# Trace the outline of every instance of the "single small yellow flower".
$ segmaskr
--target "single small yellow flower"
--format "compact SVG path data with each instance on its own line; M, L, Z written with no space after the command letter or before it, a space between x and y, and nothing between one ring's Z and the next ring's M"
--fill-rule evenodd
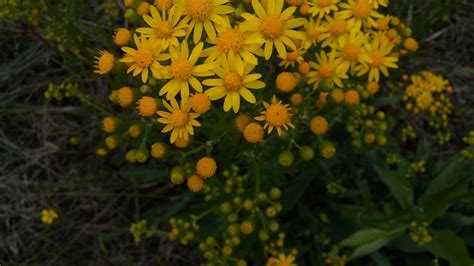
M105 74L109 73L113 69L115 60L114 55L109 52L105 50L101 50L95 58L96 58L96 67L95 65L96 70L94 72L102 75Z
M282 104L282 101L277 100L276 96L273 96L272 100L270 104L264 101L263 104L266 110L261 112L262 115L255 118L258 121L265 121L264 129L268 128L268 134L270 134L275 127L279 136L281 135L282 127L286 130L288 130L288 127L294 128L294 126L291 122L291 118L292 114L289 112L291 109L288 104Z
M46 224L52 224L54 220L58 218L58 216L57 212L53 209L43 209L41 213L42 216L41 217L42 222Z
M317 28L321 33L317 40L322 42L322 47L333 45L338 43L341 38L346 34L350 32L350 30L354 28L354 22L343 18L339 15L335 13L334 17L329 16L326 18L327 22L322 24L321 26Z
M338 6L339 0L313 0L315 1L311 1L308 3L312 6L310 7L309 11L313 17L317 17L316 16L320 19L328 15L332 12L334 12L338 10Z
M114 131L117 127L117 123L115 119L111 117L106 117L102 120L102 124L104 132L110 133Z
M199 175L200 176L205 179L215 175L217 169L217 165L215 160L213 158L209 157L203 157L197 162L196 166L196 170Z
M193 42L198 43L201 38L203 30L204 29L207 35L211 38L215 38L216 34L215 27L218 25L225 25L225 21L224 16L233 12L234 8L227 4L230 0L179 0L177 3L184 7L185 23L189 22L188 35L193 29Z
M189 189L193 192L197 192L201 191L204 185L204 180L200 177L197 175L193 175L188 179L187 184Z
M163 11L161 15L155 7L151 6L150 10L151 16L147 15L143 16L143 18L150 27L146 27L138 28L136 31L143 34L147 37L151 39L155 39L160 41L163 50L168 48L170 45L175 47L179 46L178 38L186 36L185 28L188 27L184 20L181 20L182 13L182 9L178 8L177 6L173 6L168 12Z
M200 115L194 112L190 112L190 105L187 98L185 99L181 99L181 105L179 105L175 98L171 98L170 104L164 100L163 101L164 106L169 110L169 112L161 111L156 112L161 116L157 121L166 125L162 130L163 134L167 132L172 131L170 138L170 142L174 143L178 137L187 140L189 137L189 135L194 135L194 131L193 126L199 127L201 124L195 119Z
M359 29L363 26L368 27L377 27L376 19L383 17L382 15L375 11L373 0L348 0L348 3L341 3L340 6L343 10L339 11L338 13L343 19L347 19L353 22L355 28Z
M326 133L328 129L329 126L327 121L324 117L320 116L316 116L314 117L313 117L310 123L310 128L313 133L317 135L322 135Z
M320 54L316 54L317 59L316 62L309 62L310 66L315 70L311 71L307 74L308 80L308 84L314 84L314 87L318 87L317 86L322 79L330 80L340 87L343 87L342 79L347 79L348 77L345 71L344 71L341 58L336 58L336 51L332 49L328 56L323 50Z
M256 99L249 89L261 89L265 87L265 83L257 79L261 79L261 74L256 73L252 74L249 73L255 68L255 65L245 63L241 64L236 60L234 54L230 53L228 60L223 60L222 67L215 65L214 70L218 77L218 79L208 79L203 81L203 84L207 86L214 86L204 92L212 100L217 100L223 98L225 95L224 106L224 111L228 111L232 108L236 114L240 108L240 96L250 103L255 103Z
M251 122L244 128L243 133L245 140L246 140L251 143L255 143L254 144L259 142L262 141L264 133L264 129L263 128L260 124L253 122Z
M158 91L160 96L166 94L166 98L169 100L175 97L180 91L182 99L187 99L189 96L189 84L195 91L202 92L202 86L200 82L196 77L203 77L212 76L213 72L209 71L213 68L213 64L202 64L196 65L203 48L203 43L201 42L195 46L191 53L189 53L188 45L186 40L183 40L181 46L177 47L171 46L169 50L171 58L171 65L165 68L162 76L166 79L172 79Z
M378 82L380 78L380 71L385 76L389 76L388 68L399 68L396 64L398 58L390 54L392 50L392 46L388 44L380 44L376 38L371 44L367 42L365 46L366 52L361 55L361 59L366 63L358 66L357 76L361 76L369 72L368 79L370 81L374 81Z
M255 14L246 13L240 14L245 20L240 26L246 29L257 37L265 39L264 52L264 56L267 61L270 58L273 52L274 45L280 57L286 58L287 51L285 46L288 46L292 50L298 49L292 39L304 39L304 33L293 29L305 25L306 19L302 18L292 18L293 13L296 11L297 7L293 6L287 8L283 11L284 4L284 0L267 0L267 8L265 9L259 1L253 0L252 4Z
M142 98L137 101L137 108L141 116L147 117L155 115L157 110L158 105L157 100L151 97L147 96L143 96Z
M113 40L116 45L121 47L127 45L130 41L132 37L130 32L128 29L124 28L118 28L114 31L114 35Z
M159 62L168 59L170 55L164 54L160 54L162 47L159 41L153 39L149 39L142 36L140 38L136 35L134 35L134 39L137 50L129 47L122 47L122 50L126 53L120 61L126 63L131 63L127 71L127 73L133 72L133 76L136 76L141 73L141 77L144 84L148 80L149 72L150 70L155 77L161 77L159 72L162 67Z
M298 81L298 80L295 74L290 72L283 72L279 74L278 75L276 79L276 88L283 92L290 92L294 90L297 85Z
M284 253L280 253L278 257L275 261L275 266L295 266L298 265L294 263L295 257L292 255L285 255Z

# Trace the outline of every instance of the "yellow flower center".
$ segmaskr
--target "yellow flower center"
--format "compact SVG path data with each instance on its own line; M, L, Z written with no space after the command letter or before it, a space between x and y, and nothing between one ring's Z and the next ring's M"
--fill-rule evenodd
M333 65L329 63L324 63L326 64L321 64L321 65L319 69L319 73L321 77L322 78L331 78L333 76L334 70Z
M359 0L353 5L352 10L354 17L358 19L362 19L367 18L370 14L372 10L372 6L369 2L368 0Z
M235 54L239 51L242 44L244 40L244 34L238 29L232 29L232 28L225 31L218 36L216 44L217 48L223 53L227 53L231 51L232 50Z
M229 72L229 73L225 75L224 80L223 79L225 88L229 91L234 91L236 92L240 90L241 86L242 83L241 78L238 74L233 72Z
M260 27L260 30L266 39L274 39L278 38L281 34L283 30L283 24L280 19L274 16L268 16L262 20Z
M288 123L289 119L288 109L283 105L280 103L275 103L270 105L266 112L266 119L270 125L278 127L282 126Z
M173 112L171 116L171 123L174 127L179 128L186 126L189 120L188 113L178 109Z
M372 51L369 55L369 56L372 60L372 63L369 65L372 67L377 67L383 64L383 60L384 58L383 54L379 51Z
M319 35L319 31L314 27L311 27L306 29L306 36L308 40L312 41L316 41Z
M345 20L336 18L330 23L329 28L329 33L334 36L339 36L347 32L347 23Z
M152 64L153 60L153 55L150 49L141 47L143 48L139 48L135 55L134 56L135 64L142 68L146 68L150 66Z
M331 1L329 0L316 0L316 5L317 3L318 7L322 8L327 7L330 5L331 5Z
M357 44L353 43L346 43L346 44L342 49L342 53L344 58L350 60L356 60L359 54L359 47Z
M212 12L213 6L213 1L211 0L186 0L185 4L185 8L188 15L193 19L203 21L208 20Z
M173 60L170 66L170 70L173 77L178 80L181 81L186 81L191 77L192 77L193 70L193 66L187 59L183 58L178 58L174 60Z
M172 37L173 29L172 25L167 21L161 21L157 23L154 29L154 33L157 38L162 39L167 39Z
M290 51L292 52L287 52L287 56L286 60L292 62L292 61L296 61L299 55L300 54L296 51Z

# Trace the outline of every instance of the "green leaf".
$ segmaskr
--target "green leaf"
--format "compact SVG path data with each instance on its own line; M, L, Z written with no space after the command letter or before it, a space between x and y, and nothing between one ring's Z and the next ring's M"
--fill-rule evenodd
M375 169L383 183L387 186L391 193L402 207L403 208L407 208L413 205L414 197L412 189L409 183L405 178L400 176L397 174L386 169L381 168L375 165Z
M466 246L464 240L459 237L453 232L449 230L441 230L437 231L432 231L431 233L434 240L425 246L434 255L447 260L451 266L464 266L473 264L470 257Z
M355 248L349 259L352 259L369 254L377 250L395 238L402 234L406 227L401 227L394 230L387 230L375 228L363 229L356 232L341 242L341 245Z
M461 180L453 186L446 189L430 195L420 198L419 202L424 211L428 216L431 221L439 217L455 202L466 193L466 191L468 184L468 180Z
M436 193L447 188L451 187L456 184L459 180L467 177L469 175L463 175L460 168L463 164L462 158L456 157L446 166L445 165L444 170L439 173L432 181L424 193L422 197L425 197Z

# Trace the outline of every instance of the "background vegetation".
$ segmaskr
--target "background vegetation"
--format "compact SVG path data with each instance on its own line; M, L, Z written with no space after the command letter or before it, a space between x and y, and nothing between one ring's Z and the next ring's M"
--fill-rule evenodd
M153 218L154 223L163 224L171 216L186 207L185 203L175 204L173 208L162 207L171 200L176 203L174 188L167 180L168 173L159 173L151 167L139 169L124 163L121 154L98 160L94 152L100 138L100 113L108 112L94 103L105 105L109 90L104 81L92 75L93 59L98 48L112 46L111 30L122 23L123 6L114 2L65 0L61 1L18 1L16 5L0 6L0 169L0 265L33 265L40 264L83 265L94 261L100 264L179 265L194 265L201 259L190 247L182 246L163 237L155 237L135 244L129 232L130 224L142 218ZM408 70L411 74L425 68L440 73L451 81L455 90L453 97L457 112L453 117L455 140L459 140L474 128L474 70L473 66L474 58L474 2L466 0L427 0L421 1L393 0L390 9L411 27L421 46L420 50L408 59ZM383 255L376 253L369 258L353 261L357 265L404 265L431 265L434 259L408 243L408 239L399 239L388 246ZM438 222L448 224L463 234L470 251L474 253L474 199L471 180L470 192L455 200L450 213ZM305 204L299 204L285 214L285 218L314 220L307 234L316 236L321 232L320 221L309 210L317 209L316 202L323 200L314 196L314 192L326 188L321 180L303 184L307 190L299 196ZM43 96L50 83L60 85L66 81L75 82L90 98L65 98L61 101L46 101ZM365 194L364 210L344 209L344 201L338 208L342 215L363 215L372 222L371 210L381 207L370 201L371 195ZM446 176L467 170L454 160L433 165L433 172ZM420 150L418 154L428 161L454 154L463 144L455 141L441 154L434 154L429 150ZM49 226L40 223L40 211L45 208L57 209L60 217L57 223ZM376 162L376 158L368 156L367 161L355 162L347 171L353 171ZM457 239L441 231L441 236L457 250ZM320 250L311 241L300 244L311 250L316 250L314 256L328 250ZM340 221L341 237L357 225L347 225ZM359 194L369 183L358 178ZM318 259L309 255L304 257L308 265L316 263ZM81 140L76 146L71 143L71 137L77 137ZM373 191L388 192L374 187ZM307 241L311 237L297 236ZM415 191L416 196L422 195L422 191ZM367 222L361 218L357 223ZM36 16L34 9L40 10ZM377 223L390 223L382 220Z

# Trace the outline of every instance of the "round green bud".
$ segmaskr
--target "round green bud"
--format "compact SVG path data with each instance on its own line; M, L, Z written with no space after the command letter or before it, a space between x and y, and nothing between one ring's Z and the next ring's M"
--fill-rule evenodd
M265 213L268 218L274 218L276 216L277 212L276 208L272 206L270 206L266 208Z
M237 221L238 219L238 215L235 213L231 213L233 214L229 214L227 217L227 221L230 223L233 223Z
M279 227L279 226L278 222L277 222L273 220L268 223L268 227L271 232L275 232L278 231Z
M269 238L269 232L265 229L261 229L259 232L259 239L262 241L267 241Z
M171 170L170 177L172 183L175 184L180 184L184 182L185 178L185 171L183 167L181 166L176 166Z
M227 229L228 233L233 236L235 236L239 235L240 231L240 225L236 223L232 223L234 224L229 225Z
M313 159L314 155L314 149L310 146L304 146L300 148L299 152L300 156L303 160L308 161L312 159Z
M260 194L259 192L258 198L259 202L265 202L268 198L266 194L262 192Z
M233 209L231 204L229 202L226 202L222 203L220 207L220 211L224 214L228 214L232 212Z
M285 167L288 167L292 165L294 160L294 157L292 152L287 150L288 151L282 151L284 152L280 153L278 160L279 164Z
M270 191L270 198L273 200L278 200L281 196L281 190L279 188L275 187L273 187Z
M138 24L139 20L140 22L140 17L135 10L131 9L127 9L124 16L127 21L133 24Z
M328 79L322 79L319 83L319 87L321 91L326 92L328 92L334 89L334 82L332 80Z
M252 210L254 206L253 201L249 199L246 199L243 203L243 208L248 211Z

